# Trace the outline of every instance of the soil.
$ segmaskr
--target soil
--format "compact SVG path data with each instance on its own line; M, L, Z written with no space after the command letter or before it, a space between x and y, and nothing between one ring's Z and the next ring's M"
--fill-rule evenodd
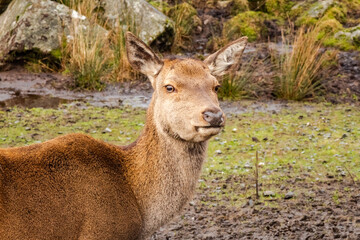
M313 182L313 183L290 181L288 186L298 189L293 198L268 199L263 202L258 202L254 199L250 199L239 208L231 205L224 196L221 204L211 196L211 191L225 187L236 188L237 177L213 183L208 190L198 191L193 201L187 206L182 215L177 217L170 223L160 229L152 238L153 240L168 239L290 239L343 239L356 240L360 239L360 193L359 186L350 181L330 180L326 182ZM237 187L236 191L240 194L246 190ZM290 188L282 186L284 195ZM335 196L343 196L339 202Z

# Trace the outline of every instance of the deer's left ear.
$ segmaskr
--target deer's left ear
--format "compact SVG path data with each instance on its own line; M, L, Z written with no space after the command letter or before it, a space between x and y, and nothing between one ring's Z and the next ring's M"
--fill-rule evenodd
M216 52L206 58L204 61L208 66L212 74L213 75L217 76L221 76L225 74L233 65L238 64L239 64L241 60L241 56L247 44L247 37L243 37L230 43Z
M139 39L133 34L130 32L126 32L126 44L127 54L128 60L132 67L135 69L148 76L148 77L154 87L154 81L155 77L160 71L163 65L163 63L158 57L144 42Z

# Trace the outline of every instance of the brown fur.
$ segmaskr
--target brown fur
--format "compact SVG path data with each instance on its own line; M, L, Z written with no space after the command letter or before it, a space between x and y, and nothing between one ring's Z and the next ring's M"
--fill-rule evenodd
M0 149L0 239L145 239L180 211L190 199L196 185L206 153L207 140L221 130L220 126L209 126L202 116L203 111L210 109L220 111L214 87L218 84L205 63L193 59L160 61L152 51L132 35L127 34L127 44L134 45L129 48L137 51L128 53L129 61L150 77L155 90L147 114L147 120L143 132L137 141L127 146L120 147L96 140L84 134L70 134L39 144L17 148ZM165 86L171 84L177 90L172 93L167 92Z

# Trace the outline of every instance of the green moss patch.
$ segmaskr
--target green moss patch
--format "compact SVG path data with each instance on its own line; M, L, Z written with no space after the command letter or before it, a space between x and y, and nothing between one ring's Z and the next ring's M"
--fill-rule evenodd
M238 38L242 36L247 36L251 42L258 40L267 36L267 29L264 23L264 21L268 20L272 20L273 18L267 14L262 12L249 11L241 13L232 18L224 23L223 32L223 36L229 40L233 40Z
M265 4L267 12L272 15L274 15L278 17L284 17L286 18L289 12L293 6L294 4L294 2L289 0L266 0Z

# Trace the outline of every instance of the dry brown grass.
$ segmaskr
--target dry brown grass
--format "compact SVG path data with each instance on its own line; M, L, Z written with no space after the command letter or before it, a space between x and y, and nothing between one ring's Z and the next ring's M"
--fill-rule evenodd
M71 73L75 79L75 88L83 88L92 90L96 89L101 90L104 86L103 82L108 75L110 63L113 57L108 41L108 36L104 34L104 30L99 28L86 28L78 21L73 21L73 25L71 28L71 38L68 38L66 43L62 50L62 64L65 71Z
M70 29L70 37L62 38L62 67L64 72L73 75L75 80L75 88L81 88L93 90L101 90L105 85L104 83L108 81L123 81L137 77L137 73L133 71L127 60L125 45L124 31L120 26L118 29L106 32L106 22L103 22L95 10L97 6L95 1L86 1L70 0L69 6L87 18L89 24L85 26L81 20L73 19ZM135 27L128 21L129 30L135 30Z
M276 58L276 62L279 72L277 76L276 83L277 89L276 93L278 97L282 99L295 100L311 99L315 97L321 85L321 76L327 68L326 66L328 62L333 60L336 56L336 52L328 52L322 49L322 42L318 40L319 28L315 27L307 30L300 28L292 43L290 44L283 38L284 54ZM290 49L289 45L293 47Z

